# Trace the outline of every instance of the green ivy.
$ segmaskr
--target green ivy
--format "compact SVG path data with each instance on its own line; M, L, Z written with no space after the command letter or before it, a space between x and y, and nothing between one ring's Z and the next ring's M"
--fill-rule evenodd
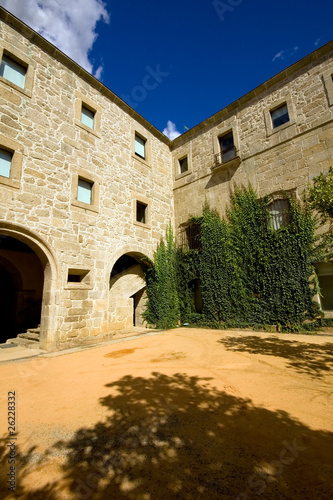
M268 198L259 199L251 186L247 188L236 186L232 192L226 217L222 218L206 205L201 216L189 220L200 227L200 248L195 250L176 248L170 225L166 235L166 243L162 240L155 254L154 263L145 271L148 293L148 302L145 317L148 322L163 328L175 326L179 322L221 328L266 325L280 325L281 330L296 331L304 330L304 322L318 318L320 311L313 299L318 290L318 285L315 280L314 263L316 259L315 224L310 207L303 208L298 201L288 197L289 213L289 224L277 230L271 228ZM200 280L203 307L200 313L195 311L193 288L193 280Z
M148 298L146 310L143 315L144 319L149 323L155 325L156 327L165 329L175 327L178 323L180 318L178 297L176 281L176 248L170 223L166 232L166 242L162 239L154 255L154 262L149 262L148 259L143 262L143 265L147 287Z

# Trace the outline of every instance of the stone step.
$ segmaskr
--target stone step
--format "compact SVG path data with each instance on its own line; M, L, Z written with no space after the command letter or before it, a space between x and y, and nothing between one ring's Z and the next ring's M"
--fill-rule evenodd
M35 331L27 330L26 332L18 334L17 337L17 338L29 340L38 342L39 340L39 332L37 333L33 332Z
M38 349L39 347L39 343L34 340L30 340L23 338L15 337L17 338L8 339L6 340L6 344L13 344L20 347L25 347L31 349Z

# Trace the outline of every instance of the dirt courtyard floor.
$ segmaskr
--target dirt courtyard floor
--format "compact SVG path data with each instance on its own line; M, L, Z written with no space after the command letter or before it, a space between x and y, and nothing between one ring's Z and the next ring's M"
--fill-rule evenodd
M1 498L57 500L78 499L144 500L193 499L287 499L332 500L333 493L333 336L257 333L249 331L223 331L182 328L158 334L62 355L48 355L29 360L0 365L1 405ZM16 440L8 435L7 395L10 391L15 393ZM10 479L16 482L16 492L9 491ZM14 466L7 462L14 459Z

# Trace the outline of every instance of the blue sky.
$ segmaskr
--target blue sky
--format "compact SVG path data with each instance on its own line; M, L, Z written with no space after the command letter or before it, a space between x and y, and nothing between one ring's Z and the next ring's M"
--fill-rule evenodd
M38 31L87 69L101 79L103 83L131 105L142 115L160 130L164 130L168 121L172 122L176 131L183 132L185 126L189 129L280 71L332 39L333 25L333 0L302 1L284 0L270 2L266 0L170 0L164 3L153 0L23 0L0 0L0 4Z

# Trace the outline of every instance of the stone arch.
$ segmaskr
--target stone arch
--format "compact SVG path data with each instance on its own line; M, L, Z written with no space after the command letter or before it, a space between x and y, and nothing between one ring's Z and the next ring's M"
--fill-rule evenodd
M57 299L56 299L59 280L58 271L59 267L53 251L47 242L46 242L35 232L27 229L25 226L5 221L0 221L0 235L9 236L20 241L29 247L37 256L40 262L44 272L44 278L42 299L41 318L40 347L44 349L50 349L55 346L57 339Z
M146 298L146 285L142 268L139 263L141 258L146 257L152 258L153 256L150 252L140 247L131 245L124 247L113 254L108 276L109 282L109 322L111 330L125 330L134 326L142 326L142 314ZM137 261L137 265L133 265L121 271L116 275L112 277L112 271L116 263L124 256L128 256L133 258Z
M139 259L145 256L152 260L154 255L152 251L151 251L146 248L141 247L137 245L127 245L118 250L114 253L113 253L111 258L107 267L107 279L109 279L112 269L117 260L122 256L126 254L134 257L135 258Z

